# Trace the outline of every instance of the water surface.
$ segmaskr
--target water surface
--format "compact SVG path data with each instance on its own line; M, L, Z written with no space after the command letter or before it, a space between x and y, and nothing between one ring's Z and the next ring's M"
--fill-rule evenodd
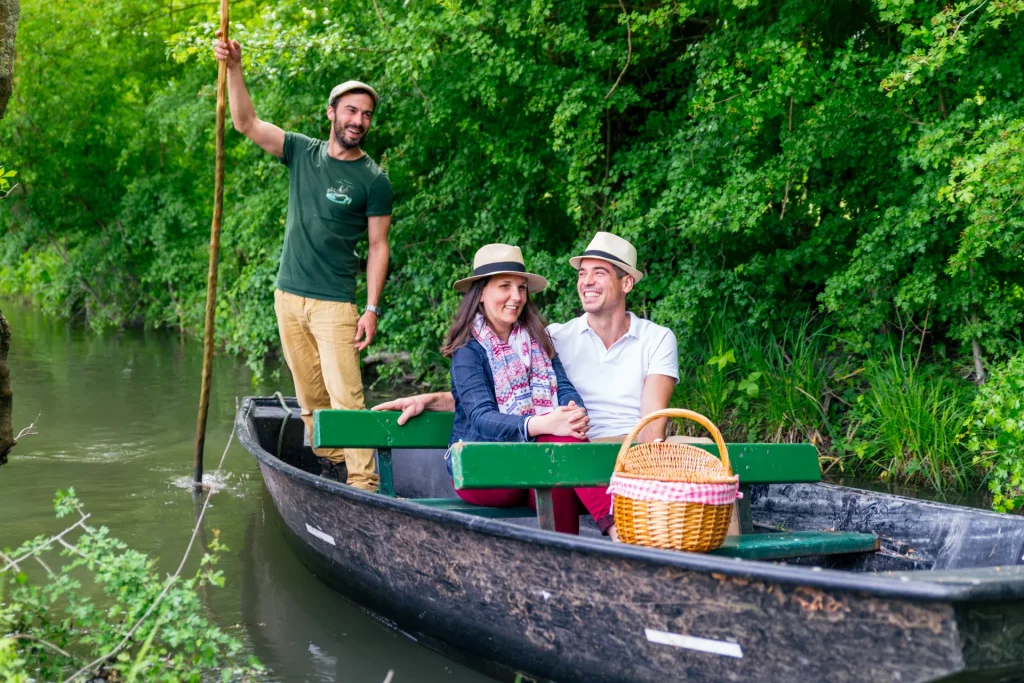
M15 432L36 420L38 434L23 438L0 471L0 547L18 545L27 538L65 528L52 514L54 491L74 486L93 523L106 525L129 546L158 558L162 573L176 569L196 521L197 510L190 487L201 365L201 344L163 332L125 331L101 336L38 314L29 307L5 302L2 308L14 331L9 361L13 387ZM286 545L254 459L235 441L227 451L220 481L224 486L209 503L202 540L215 528L229 549L220 560L228 581L225 588L206 591L203 595L213 620L241 639L269 669L273 680L380 682L393 669L393 683L467 683L493 680L411 641L332 592L305 569ZM233 427L236 397L280 391L291 396L293 386L286 370L253 387L251 372L236 357L216 356L206 444L206 471L215 471Z

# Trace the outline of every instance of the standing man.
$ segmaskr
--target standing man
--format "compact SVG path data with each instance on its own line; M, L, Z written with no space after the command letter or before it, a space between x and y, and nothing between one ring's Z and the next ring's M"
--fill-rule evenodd
M289 168L290 186L284 244L275 294L275 308L284 355L293 377L302 417L312 437L312 411L323 408L364 409L359 353L373 341L381 311L379 305L389 259L388 233L391 221L392 191L388 175L359 147L370 128L379 97L373 88L355 80L336 85L328 97L326 115L331 124L329 140L315 140L259 119L244 83L239 42L216 41L215 58L227 63L229 104L234 128L267 152L277 157ZM347 464L348 485L372 492L378 486L371 449L316 449L326 475L336 479L340 462ZM368 236L367 301L361 316L356 304L356 273L360 262L354 248L364 235Z
M570 258L569 262L577 271L577 289L584 314L564 324L551 324L547 329L568 377L586 404L589 421L589 437L593 440L621 441L642 416L667 407L678 379L678 354L676 337L670 329L641 318L626 310L626 296L644 275L637 267L637 251L626 239L599 231L581 255ZM454 403L450 391L402 398L376 406L373 410L402 410L399 425L426 410L453 411ZM658 420L647 426L640 435L639 441L659 441L665 438L666 420Z

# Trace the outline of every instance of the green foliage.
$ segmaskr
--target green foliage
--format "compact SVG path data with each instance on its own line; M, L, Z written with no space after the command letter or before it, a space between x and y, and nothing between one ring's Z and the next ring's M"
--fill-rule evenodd
M13 170L7 170L2 166L0 166L0 195L1 193L0 199L4 199L11 190L11 179L18 174Z
M199 593L209 586L224 586L224 573L216 568L221 553L227 550L215 535L194 576L172 582L159 576L153 560L111 536L107 528L90 526L73 489L58 493L55 502L56 517L77 516L76 522L56 536L40 536L0 555L0 633L7 634L0 642L0 677L4 680L61 680L85 667L103 679L133 681L206 681L216 672L224 680L246 675L262 667L251 658L247 666L238 665L242 644L207 620ZM51 558L57 548L68 563L58 567Z
M805 317L790 320L780 335L754 328L720 324L716 318L702 333L687 340L681 346L681 379L674 397L675 403L704 413L721 426L729 440L747 442L809 442L827 446L831 439L831 423L837 416L832 383L838 382L839 370L845 363L843 356L829 349L834 340L827 331L814 329L812 319Z
M946 489L963 490L977 482L979 474L972 466L972 458L960 441L969 425L974 388L961 379L943 376L939 367L916 368L909 358L901 358L894 348L882 362L870 362L865 370L866 390L858 395L846 418L847 436L843 445L854 458L847 459L845 465L849 470L863 473L887 481L922 484L939 491Z
M372 82L383 95L367 150L387 168L396 191L392 262L377 350L408 353L412 370L426 383L443 384L446 365L436 349L457 298L449 283L464 274L478 245L498 240L517 243L553 285L538 302L552 319L565 319L578 310L566 257L599 229L616 231L636 243L648 273L632 296L634 308L688 337L701 334L713 309L725 323L785 336L785 323L810 308L823 308L833 333L861 354L884 353L892 329L918 329L928 351L945 349L953 360L977 347L984 362L1001 360L1024 317L1022 298L1024 95L1022 1L977 4L878 0L871 4L779 0L759 3L703 0L651 6L572 0L379 1L371 6L331 0L314 7L284 0L234 7L232 32L243 43L247 81L261 118L310 135L325 136L324 97L333 84L354 76ZM51 313L85 316L95 328L141 320L152 326L201 327L213 166L214 68L210 51L216 8L141 0L89 0L70 6L26 0L19 46L24 73L0 132L0 146L20 172L25 192L0 206L0 290L30 295ZM271 296L284 228L286 170L230 130L218 329L219 343L246 356L255 369L277 345ZM737 398L765 391L765 378L750 377L729 378ZM384 377L406 374L408 368L384 367Z
M596 230L613 230L636 244L647 274L630 297L634 310L674 329L681 341L683 374L676 401L710 414L734 440L812 441L841 469L939 486L972 485L985 470L1001 506L1015 506L1020 466L1011 431L977 417L966 435L962 420L975 391L957 368L999 363L1013 355L1024 314L1024 25L1022 0L978 4L881 0L870 3L701 0L650 6L578 0L379 0L370 7L344 0L312 5L284 0L236 5L231 33L243 43L247 82L261 118L309 135L326 135L325 97L333 84L355 77L372 82L383 96L366 148L388 171L396 192L392 261L376 350L406 353L413 373L425 384L444 385L446 364L437 349L458 297L451 287L482 243L516 242L553 285L537 301L550 319L564 320L579 312L568 255L581 249ZM213 170L214 70L210 47L216 7L137 0L85 0L70 6L27 0L19 40L23 74L0 133L6 163L18 168L22 190L0 205L0 292L27 294L48 313L83 317L98 328L140 321L155 327L201 328ZM217 328L219 343L258 369L278 344L271 296L283 235L287 188L285 168L230 130ZM409 373L397 364L380 369L385 380Z
M1020 510L1024 504L1024 353L1018 353L1007 362L994 369L988 382L982 386L974 402L973 428L968 444L975 457L975 463L986 467L988 474L988 487L993 496L993 508L1005 512Z
M867 360L827 329L819 328L811 317L790 319L783 336L739 326L710 325L701 335L682 346L681 379L672 403L706 414L719 425L727 439L734 442L810 442L819 447L824 468L904 484L924 485L932 489L961 491L977 487L985 474L982 464L973 457L964 440L978 434L971 424L972 401L977 394L976 386L960 377L950 376L942 363L918 364L918 359L902 353L896 343L883 355L873 351Z

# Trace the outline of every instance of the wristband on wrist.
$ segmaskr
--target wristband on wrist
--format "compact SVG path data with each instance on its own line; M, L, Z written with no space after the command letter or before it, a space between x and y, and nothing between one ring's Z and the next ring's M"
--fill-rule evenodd
M368 312L372 312L380 318L382 311L381 307L369 304L366 304L364 311Z

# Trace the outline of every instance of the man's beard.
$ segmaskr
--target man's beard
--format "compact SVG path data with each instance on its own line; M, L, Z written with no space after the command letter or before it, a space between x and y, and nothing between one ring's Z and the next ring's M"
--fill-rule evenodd
M353 149L358 147L365 136L365 130L361 130L357 139L353 143L345 138L345 129L343 128L339 129L335 124L334 129L334 137L337 143L346 149ZM354 133L356 131L350 131Z

